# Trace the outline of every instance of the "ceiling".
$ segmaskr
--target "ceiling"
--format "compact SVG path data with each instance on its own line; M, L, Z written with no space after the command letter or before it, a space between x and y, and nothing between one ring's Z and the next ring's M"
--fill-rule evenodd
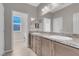
M51 12L53 13L62 9L72 4L73 3L61 3L61 5L60 3L58 7L57 5L57 7L52 9Z
M39 6L40 3L26 3L35 7Z
M51 3L47 5L40 11L42 11L42 15L44 15L50 12L53 13L62 9L72 4L73 3Z
M51 3L46 6L45 7L49 6L49 8L45 8L45 11L44 9L43 11L44 7L42 10L43 10L42 14L43 15L49 12L53 13L57 11L66 7L70 5L72 3L59 3L61 4L57 3ZM40 3L26 3L29 5L36 7L38 7ZM57 6L56 7L56 5L57 5ZM47 10L46 11L46 9L47 9Z

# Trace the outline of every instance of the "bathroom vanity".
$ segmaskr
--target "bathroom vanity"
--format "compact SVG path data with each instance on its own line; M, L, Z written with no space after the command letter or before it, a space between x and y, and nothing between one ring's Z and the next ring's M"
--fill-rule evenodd
M33 32L35 33L30 33L29 36L29 47L39 56L79 56L79 42L78 38L66 37L64 37L64 39L59 38L59 39L56 38L55 40L55 35L48 34L44 33L40 33L36 32L38 33ZM59 37L58 35L57 37ZM62 37L63 37L63 36L62 35ZM65 39L66 38L68 39Z

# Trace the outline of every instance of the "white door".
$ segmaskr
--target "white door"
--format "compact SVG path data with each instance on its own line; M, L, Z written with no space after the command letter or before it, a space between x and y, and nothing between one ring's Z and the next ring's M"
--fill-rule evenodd
M13 44L14 46L13 47L17 46L16 44L19 42L18 46L19 46L22 47L20 46L24 47L28 47L28 14L23 13L21 12L13 11L12 15L13 14L12 16L19 16L21 20L21 26L20 31L16 32L18 31L11 31L13 32L12 36L13 34L13 38L11 39L15 40L13 41L14 43ZM15 41L19 41L17 43Z
M4 8L2 4L0 4L0 55L3 55L4 51Z

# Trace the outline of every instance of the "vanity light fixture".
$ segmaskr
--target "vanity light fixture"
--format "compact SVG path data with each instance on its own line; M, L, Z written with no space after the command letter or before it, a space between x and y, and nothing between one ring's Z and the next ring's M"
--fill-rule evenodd
M51 3L51 5L55 7L59 6L59 3Z
M41 11L42 11L42 15L43 15L50 11L49 5L45 6Z
M31 21L34 21L36 19L32 17L31 16Z
M49 4L48 4L50 11L56 8L59 8L60 4L58 3L51 3Z
M57 8L59 5L58 3L51 3L49 4L42 9L41 12L42 10L42 15L46 14L47 13L53 9Z
M46 10L44 8L40 11L44 12Z

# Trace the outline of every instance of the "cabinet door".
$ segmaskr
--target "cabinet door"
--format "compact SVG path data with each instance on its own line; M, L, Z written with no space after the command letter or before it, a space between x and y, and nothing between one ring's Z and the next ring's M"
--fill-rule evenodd
M54 45L55 50L54 48L55 54L55 56L75 56L79 55L79 50L65 45L58 43L54 42L55 47Z
M54 43L55 42L51 41L51 56L54 56Z
M46 40L46 47L45 45L46 50L46 54L47 56L51 56L51 45L52 47L51 43L53 43L49 40Z
M36 54L40 56L41 56L41 37L37 37L36 44Z
M30 48L33 49L33 36L31 34L30 38L31 36L30 41L31 41L30 44Z
M45 52L46 48L45 50L46 43L46 39L43 39L42 37L42 56L43 56L47 55L45 54L46 50Z
M33 44L32 48L35 53L36 53L36 36L33 35L32 46Z
M43 38L42 41L42 55L45 56L51 56L51 41L47 39Z
M32 45L33 44L32 48L35 53L35 38L34 34L32 39L33 39Z
M29 33L29 48L31 48L31 35Z

